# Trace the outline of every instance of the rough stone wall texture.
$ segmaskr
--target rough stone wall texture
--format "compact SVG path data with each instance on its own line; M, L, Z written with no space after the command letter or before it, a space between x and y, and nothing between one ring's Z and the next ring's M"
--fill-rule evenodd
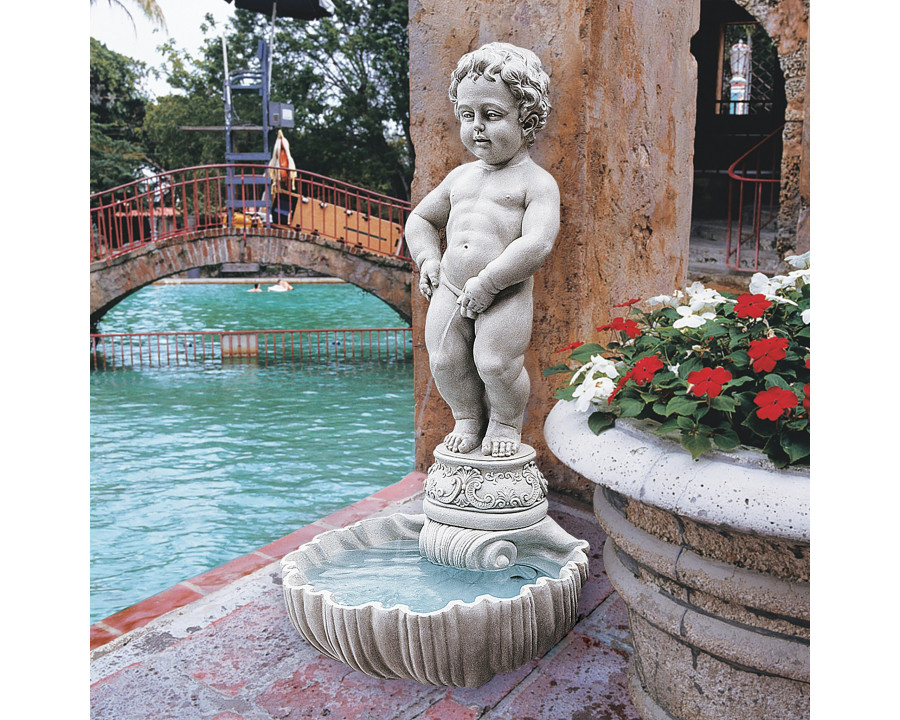
M506 41L535 50L550 75L553 110L546 128L539 133L531 156L555 177L561 189L561 230L552 255L535 277L534 327L526 365L532 380L532 395L526 413L523 440L537 449L540 467L554 488L587 499L591 496L587 482L555 460L543 441L543 422L553 403L554 384L541 376L541 369L561 360L553 351L571 342L596 337L595 328L619 313L611 306L626 299L668 292L684 281L688 263L696 93L696 65L690 53L690 39L699 26L699 0L634 1L592 0L538 4L508 0L488 3L412 0L410 7L410 78L412 135L417 157L412 193L415 204L453 168L471 160L458 138L458 125L447 95L450 74L461 55L489 41ZM450 412L432 384L423 334L427 302L416 293L414 303L416 468L423 471L432 463L432 450L452 426Z
M796 253L801 254L810 250L810 126L809 67L807 64L804 103L804 116L802 136L799 186L800 200L799 214L797 220Z
M806 231L806 248L800 251L800 244L803 240L804 223L809 211L808 185L809 181L808 148L808 136L806 126L809 117L808 89L809 0L734 0L760 22L772 40L777 50L782 71L784 75L786 100L785 120L786 124L783 132L782 179L777 237L777 249L782 254L795 248L801 253L809 248L808 227Z

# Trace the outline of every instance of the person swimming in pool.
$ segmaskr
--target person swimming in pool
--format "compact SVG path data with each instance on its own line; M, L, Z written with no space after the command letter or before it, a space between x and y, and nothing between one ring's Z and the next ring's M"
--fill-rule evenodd
M452 75L449 93L459 120L461 142L478 159L455 169L413 209L406 225L406 240L420 273L419 290L429 301L424 338L436 387L453 412L454 428L443 440L448 451L469 453L480 445L482 454L505 458L519 451L524 412L531 391L523 357L531 336L534 274L552 250L559 228L560 195L555 179L531 160L529 150L550 112L548 77L535 53L506 43L491 43L463 56ZM439 230L446 229L447 248L441 257Z

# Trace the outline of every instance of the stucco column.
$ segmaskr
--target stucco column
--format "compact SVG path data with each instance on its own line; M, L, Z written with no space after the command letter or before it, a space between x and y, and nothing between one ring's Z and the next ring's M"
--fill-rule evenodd
M588 485L547 451L541 428L553 402L553 384L540 371L564 357L553 352L571 342L598 336L594 329L621 312L611 306L629 299L668 292L684 283L688 263L696 94L696 65L690 53L690 39L699 26L699 0L582 0L538 5L524 2L458 3L447 0L410 0L410 60L411 130L417 158L412 193L415 204L455 166L471 160L459 139L457 122L447 95L450 74L460 56L490 41L510 42L536 51L550 77L553 111L545 129L539 133L531 157L555 177L560 187L562 226L552 255L535 277L535 307L532 340L525 362L533 384L521 439L537 450L539 465L553 488L589 499ZM449 410L432 383L423 336L427 302L415 293L413 304L415 390L416 470L427 470L434 448L453 424Z

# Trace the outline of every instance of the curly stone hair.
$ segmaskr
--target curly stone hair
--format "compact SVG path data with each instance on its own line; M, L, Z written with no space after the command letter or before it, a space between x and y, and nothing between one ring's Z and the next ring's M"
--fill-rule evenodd
M519 121L522 126L528 147L533 145L536 133L544 127L551 110L549 99L549 78L542 68L541 61L534 52L507 43L493 42L463 56L451 76L449 95L458 118L457 99L457 89L460 82L467 77L477 78L482 76L493 82L498 76L509 88L518 104Z

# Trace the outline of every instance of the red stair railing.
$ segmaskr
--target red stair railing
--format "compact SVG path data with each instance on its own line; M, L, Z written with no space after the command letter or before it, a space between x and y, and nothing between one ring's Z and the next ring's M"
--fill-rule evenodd
M762 230L777 218L780 186L780 167L782 152L782 134L783 124L740 157L729 167L728 216L725 260L728 267L735 270L747 272L756 272L760 270L760 246ZM747 262L741 251L746 244L752 247L752 261ZM745 225L750 227L745 232Z

